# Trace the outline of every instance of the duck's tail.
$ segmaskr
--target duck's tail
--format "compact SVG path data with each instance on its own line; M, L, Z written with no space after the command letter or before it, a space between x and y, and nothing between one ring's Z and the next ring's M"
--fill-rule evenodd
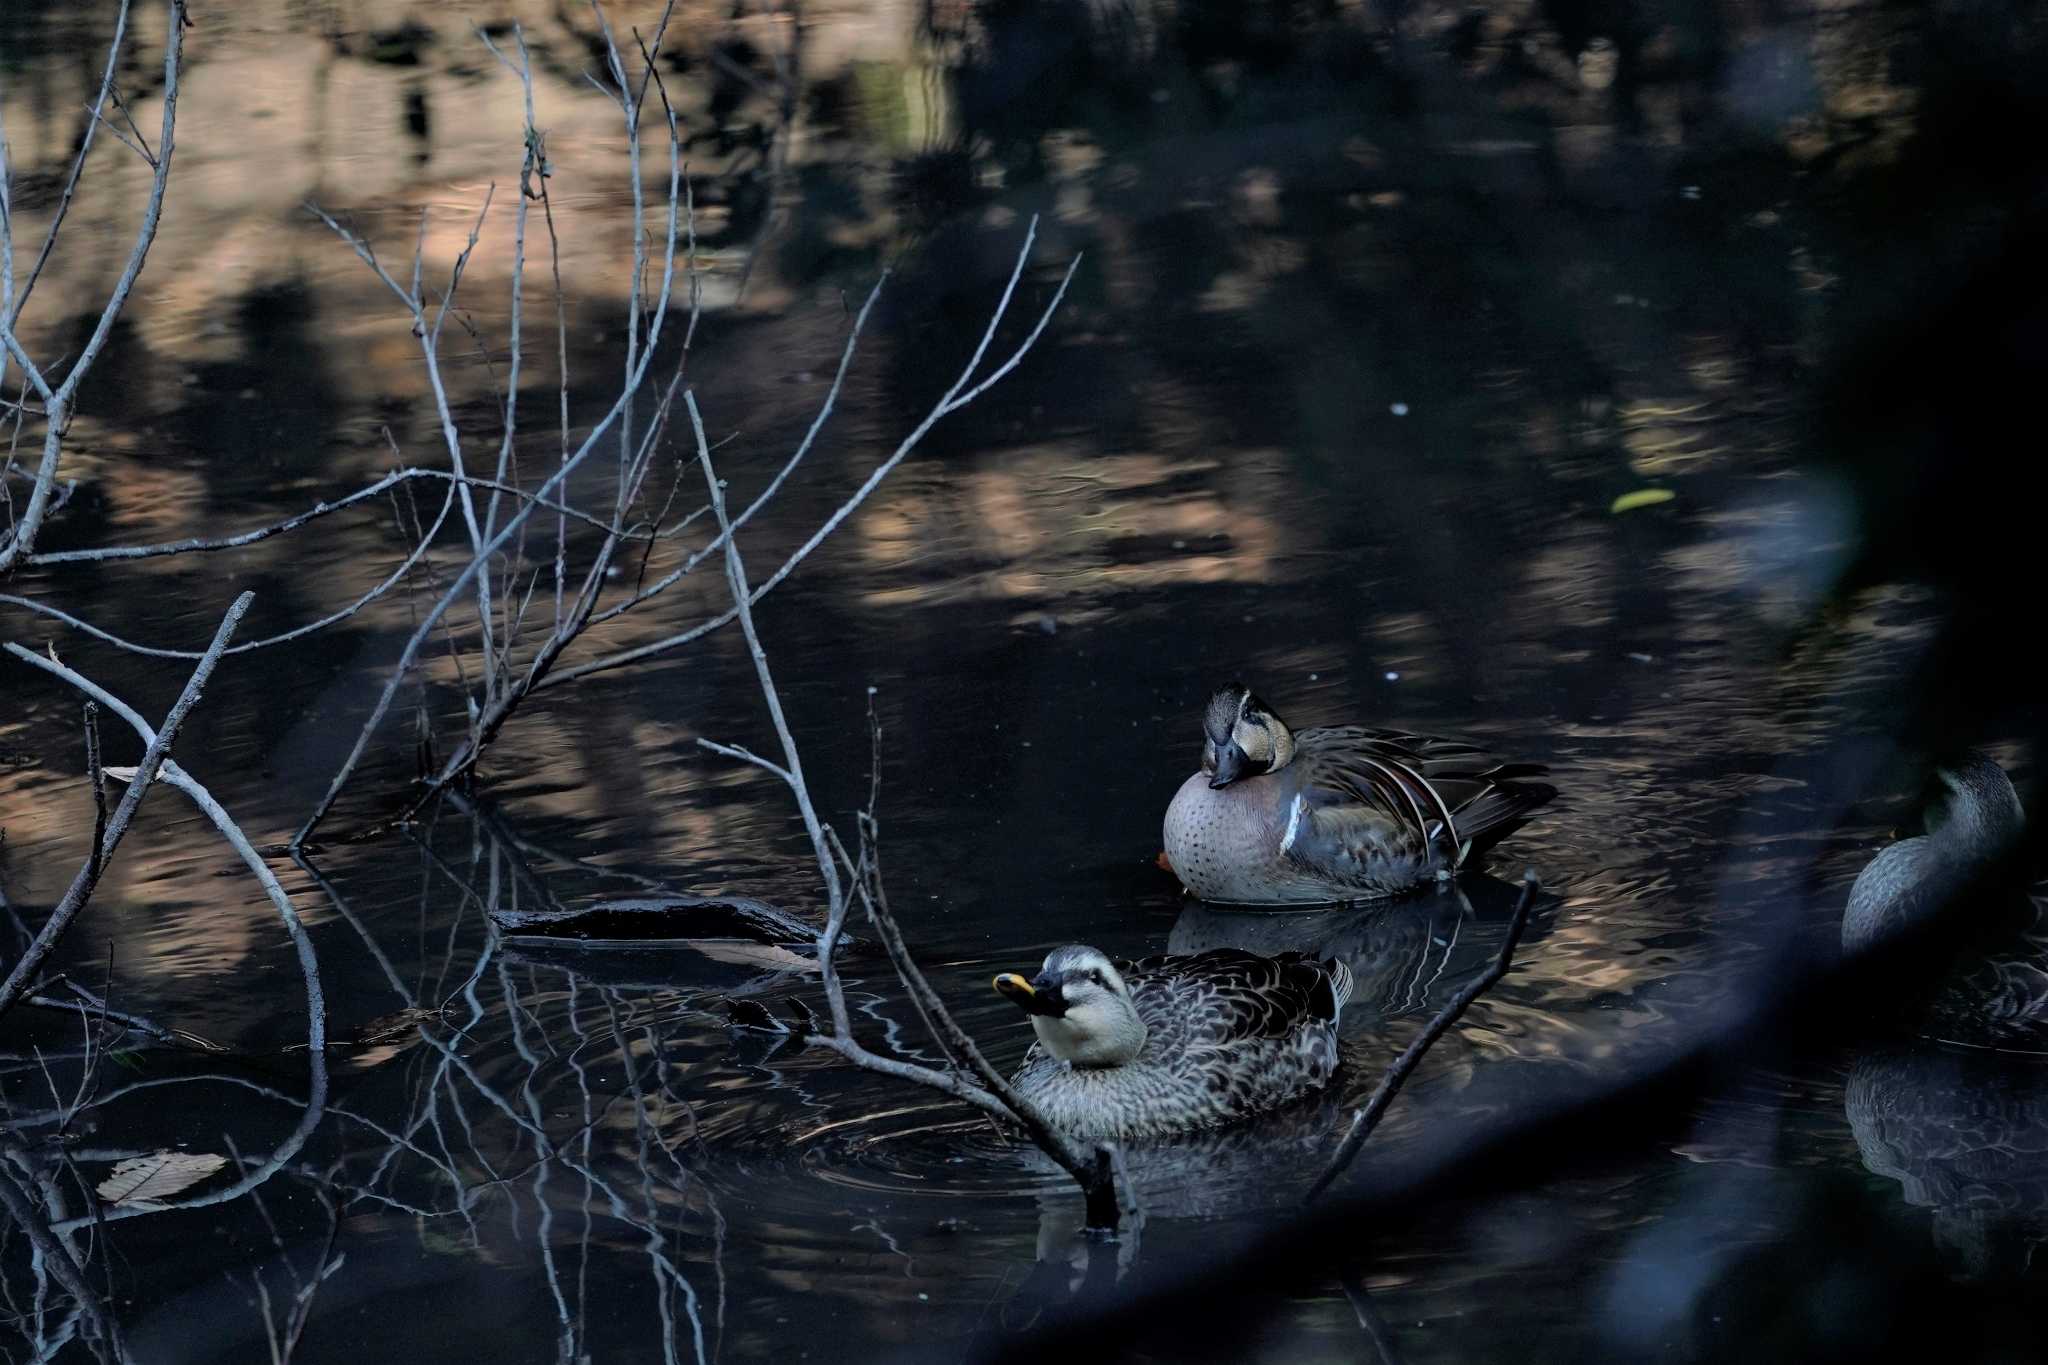
M1547 772L1541 765L1504 765L1480 776L1481 789L1452 811L1465 862L1479 856L1529 820L1534 812L1554 799L1558 790L1548 783L1524 780Z

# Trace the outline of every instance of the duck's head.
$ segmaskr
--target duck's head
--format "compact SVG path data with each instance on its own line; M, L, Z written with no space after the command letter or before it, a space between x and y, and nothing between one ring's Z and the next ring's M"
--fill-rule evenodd
M1098 949L1074 944L1048 954L1039 973L1030 980L1011 972L994 978L995 990L1027 1012L1040 1043L1057 1059L1078 1067L1110 1067L1134 1060L1143 1047L1149 1032L1137 1013L1125 980L1110 959Z
M1211 788L1222 788L1242 777L1273 772L1285 766L1294 756L1294 737L1284 721L1242 683L1231 683L1217 690L1208 701L1204 717L1205 742L1201 769L1209 775Z
M1929 833L1965 856L1988 859L1998 857L2013 846L2025 832L2025 814L2017 794L2004 770L1993 760L1977 750L1967 750L1959 761L1938 767L1935 773L1946 799L1928 812L1926 820Z
M1955 762L1940 764L1933 773L1935 789L1924 813L1925 836L1902 839L1884 849L1865 866L1852 884L1845 906L1840 939L1845 949L1856 950L1917 923L1939 910L1957 891L2014 848L2025 832L2025 813L2010 780L1996 762L1978 751L1968 750Z

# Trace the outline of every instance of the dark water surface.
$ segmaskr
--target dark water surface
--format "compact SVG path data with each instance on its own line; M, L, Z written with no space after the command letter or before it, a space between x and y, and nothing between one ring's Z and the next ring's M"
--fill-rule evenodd
M817 451L744 535L757 579L804 539L917 422L971 352L1033 214L1040 225L1017 308L1034 318L1078 252L1072 291L1017 373L936 431L757 614L823 813L844 823L868 789L867 693L879 706L885 876L915 951L1000 1066L1015 1064L1029 1033L986 980L1077 939L1125 956L1230 943L1344 952L1361 975L1334 1092L1231 1134L1131 1155L1144 1220L1116 1246L1081 1241L1079 1198L1033 1151L936 1096L728 1026L728 998L821 1000L814 977L739 950L559 954L494 940L484 910L669 888L821 909L815 862L783 788L696 743L775 744L737 633L542 694L503 731L472 801L431 805L412 828L274 864L312 932L335 1038L412 1009L382 1041L335 1053L328 1109L285 1169L244 1197L77 1234L136 1361L253 1360L322 1256L341 1262L315 1296L295 1360L960 1359L1016 1348L1026 1331L1133 1296L1287 1216L1386 1062L1498 949L1525 864L1546 886L1514 969L1429 1055L1360 1162L1393 1171L1673 1049L1740 1010L1776 968L1829 952L1848 880L1911 809L1887 725L1947 599L1899 580L1829 597L1858 554L1866 504L1812 415L1829 360L1919 277L1900 263L1999 229L2015 199L1993 173L1911 211L1886 196L1943 158L1964 67L1986 99L2015 98L2042 39L2023 8L1700 4L1653 6L820 5L790 15L683 5L660 58L698 188L706 309L689 370L736 498L763 486L824 399L851 313L885 265L892 277ZM351 220L400 269L419 234L429 280L446 278L491 184L497 195L460 295L490 356L450 324L444 365L477 459L496 451L520 96L470 26L524 24L562 234L573 427L596 420L623 365L632 209L617 111L592 84L594 20L578 6L265 3L194 6L172 194L146 274L83 397L45 550L255 527L445 451L403 311L303 202ZM1157 1323L1154 1359L1270 1360L1859 1356L1925 1339L1959 1359L2037 1359L2048 1187L2048 1075L2031 1061L1875 1045L1765 1057L1633 1149L1357 1236L1363 1270L1246 1294L1223 1327ZM172 1147L258 1166L303 1114L305 990L273 910L199 815L158 791L58 957L75 978L227 1050L102 1053L60 1142L55 1119L87 1076L75 1017L20 1009L0 1033L11 1169L76 1216L112 1161ZM1298 723L1360 721L1463 735L1551 769L1562 797L1463 888L1365 911L1271 917L1191 906L1153 865L1165 801L1197 758L1200 699L1240 675ZM422 581L308 640L224 663L177 751L260 844L286 840L337 770L430 589ZM411 543L383 500L231 554L22 571L0 586L156 648L201 649L236 591L255 590L247 639L337 612L392 571ZM0 889L31 928L64 891L91 831L75 693L9 659L0 722ZM0 5L0 97L25 250L39 240L111 30L113 4ZM103 142L21 335L46 358L80 345L127 248L148 168ZM375 823L414 774L418 713L459 734L465 684L441 653L380 738L327 834ZM133 655L4 605L0 628L160 716L190 664ZM0 1240L9 1359L90 1355L19 1231ZM521 461L557 458L551 285L529 273ZM670 635L725 608L715 564L577 647L571 661ZM868 1043L936 1061L884 963L846 966ZM123 86L150 131L164 19L149 5ZM656 475L684 511L702 499L688 448ZM802 91L787 128L772 97L781 59ZM1616 498L1649 487L1675 497L1616 513ZM658 4L613 8L651 36Z

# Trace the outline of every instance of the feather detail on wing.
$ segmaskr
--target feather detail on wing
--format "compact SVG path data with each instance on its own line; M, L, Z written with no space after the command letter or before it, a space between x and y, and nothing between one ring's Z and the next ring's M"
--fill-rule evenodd
M1524 780L1544 774L1539 765L1497 763L1483 750L1463 742L1356 726L1311 729L1298 732L1296 762L1306 764L1302 779L1308 806L1316 815L1326 841L1355 856L1357 838L1386 840L1390 827L1406 833L1393 846L1421 855L1431 843L1442 849L1445 862L1453 866L1498 841L1556 795L1552 786ZM1362 814L1348 814L1352 805Z
M1310 1023L1334 1021L1351 989L1350 972L1342 965L1292 951L1268 958L1234 949L1216 949L1191 956L1154 956L1121 968L1147 1026L1154 1025L1154 1015L1172 1015L1189 1046L1218 1046L1248 1039L1284 1037Z

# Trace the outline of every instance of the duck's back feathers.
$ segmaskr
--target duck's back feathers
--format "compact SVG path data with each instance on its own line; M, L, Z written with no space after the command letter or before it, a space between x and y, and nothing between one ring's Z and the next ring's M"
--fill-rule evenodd
M1344 963L1291 952L1268 958L1235 949L1215 949L1189 957L1157 956L1139 960L1123 970L1141 1018L1150 1030L1177 1034L1179 1044L1220 1046L1256 1038L1282 1038L1311 1023L1334 1023L1352 991L1352 973Z
M1357 826L1360 836L1383 841L1389 828L1411 831L1414 842L1442 840L1466 859L1488 849L1557 795L1554 786L1528 780L1546 774L1542 765L1498 763L1483 750L1467 742L1358 726L1307 729L1297 734L1297 762L1304 764L1303 789L1311 807L1320 806L1326 827L1346 821ZM1342 813L1347 801L1357 803L1358 814Z

